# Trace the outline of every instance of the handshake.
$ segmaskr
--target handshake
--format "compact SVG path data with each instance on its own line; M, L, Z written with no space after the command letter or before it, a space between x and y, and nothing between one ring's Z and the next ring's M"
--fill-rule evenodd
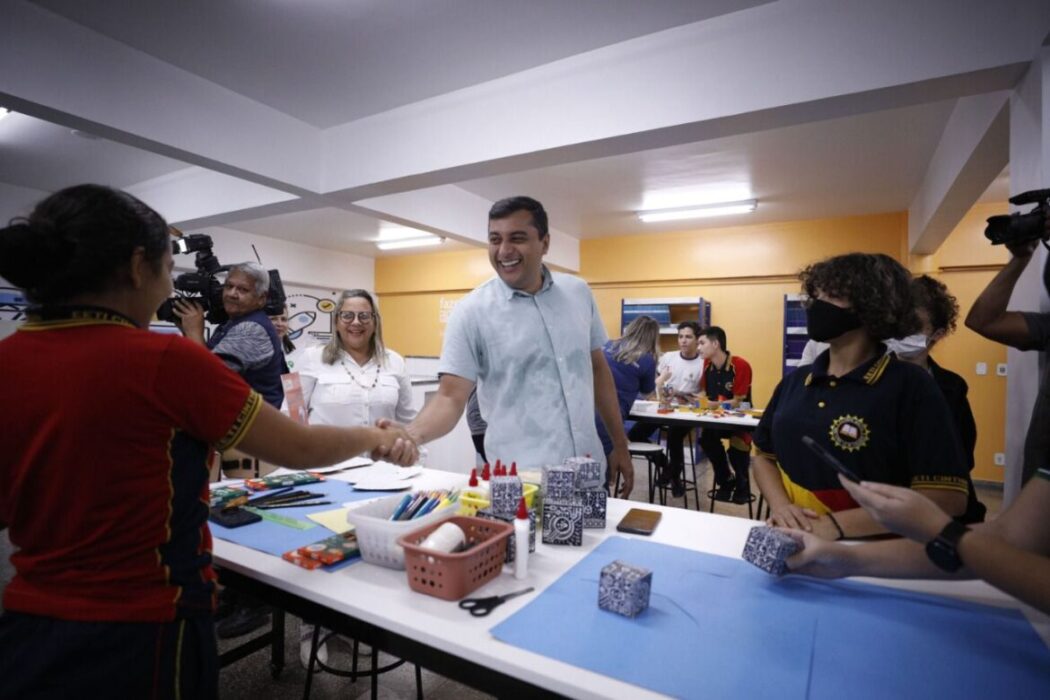
M377 421L374 429L378 444L371 452L371 457L375 460L381 460L402 466L412 466L419 460L419 448L415 438L407 431L406 427L394 421L385 418Z

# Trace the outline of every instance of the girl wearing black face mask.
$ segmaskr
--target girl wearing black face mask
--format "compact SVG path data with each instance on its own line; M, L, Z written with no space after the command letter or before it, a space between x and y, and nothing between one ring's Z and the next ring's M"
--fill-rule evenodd
M918 321L913 308L910 273L887 255L854 253L826 259L807 268L799 274L808 299L807 322L810 337L830 345L812 364L785 377L777 388L754 435L754 475L770 508L769 524L806 530L828 539L868 536L887 532L850 498L833 469L818 460L800 441L804 435L812 438L863 479L919 489L954 516L964 512L967 500L966 463L943 398L929 374L888 354L879 339L904 337L917 331Z

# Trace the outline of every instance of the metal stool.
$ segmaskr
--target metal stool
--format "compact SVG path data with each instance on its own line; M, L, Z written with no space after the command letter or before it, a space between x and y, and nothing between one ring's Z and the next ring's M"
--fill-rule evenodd
M713 513L716 500L722 502L731 503L735 505L744 505L741 503L737 503L734 501L726 499L715 499L718 490L717 488L713 488L706 493L710 503L709 513ZM748 499L747 503L749 515L749 519L754 519L754 510L753 505L756 500L756 496L752 493L748 494Z
M370 697L374 700L378 697L378 675L393 670L404 664L405 660L401 659L382 667L378 666L378 649L373 645L371 649L371 668L364 670L358 670L358 652L359 644L357 640L353 640L352 653L352 670L348 671L333 668L323 663L317 657L319 645L338 635L334 632L328 632L322 641L320 634L322 626L318 623L314 629L311 646L310 658L304 690L304 700L310 697L313 675L316 669L326 671L334 675L351 678L351 683L356 683L358 676L370 677L371 682ZM421 669L419 665L415 663L415 674L417 694L417 700L423 700Z
M646 442L629 442L629 452L632 457L641 457L646 459L648 466L648 495L650 503L654 503L656 484L656 468L655 455L662 453L663 449L660 445ZM667 487L659 487L660 491L660 505L666 505L666 495ZM617 475L617 488L619 485L619 475Z

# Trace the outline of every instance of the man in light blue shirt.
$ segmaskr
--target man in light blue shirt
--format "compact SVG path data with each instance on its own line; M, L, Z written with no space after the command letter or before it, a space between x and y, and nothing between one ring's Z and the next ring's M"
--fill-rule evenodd
M607 339L589 287L579 278L549 271L541 262L550 245L546 211L538 201L527 197L512 197L495 203L489 213L489 258L498 276L480 285L457 304L449 320L439 367L439 391L407 429L419 445L442 436L455 426L476 383L482 416L488 421L484 447L489 460L516 461L520 467L533 468L560 462L567 457L587 455L599 460L605 455L594 424L595 407L610 430L614 448L609 457L609 482L619 473L623 476L622 495L626 498L633 486L633 470L617 402L614 382L601 348Z

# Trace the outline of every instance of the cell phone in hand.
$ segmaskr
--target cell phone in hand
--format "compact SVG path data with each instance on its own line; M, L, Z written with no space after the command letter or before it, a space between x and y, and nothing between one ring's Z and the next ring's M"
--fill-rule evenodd
M802 442L824 462L824 463L849 480L858 484L861 480L857 474L847 467L837 458L809 436L802 436Z
M617 531L643 535L651 535L655 529L662 516L660 512L635 508L631 508L617 526Z

